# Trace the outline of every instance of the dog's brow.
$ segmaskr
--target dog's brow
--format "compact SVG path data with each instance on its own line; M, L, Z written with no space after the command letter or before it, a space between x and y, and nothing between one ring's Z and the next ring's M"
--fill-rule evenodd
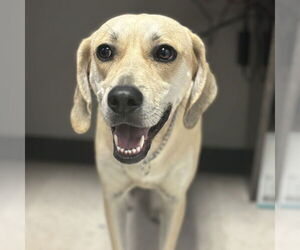
M160 35L157 33L153 33L151 37L152 39L152 41L156 41L156 40L160 39L161 35Z
M111 31L109 32L110 38L112 41L116 41L118 39L118 35L115 31Z
M117 31L116 33L108 24L103 24L107 27L107 31L106 31L109 35L111 41L115 41L119 38L118 37Z

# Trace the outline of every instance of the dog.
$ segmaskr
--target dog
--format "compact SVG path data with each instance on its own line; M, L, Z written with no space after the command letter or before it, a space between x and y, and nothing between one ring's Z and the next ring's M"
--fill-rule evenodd
M88 37L82 40L77 51L77 84L74 96L74 102L71 112L71 125L78 134L84 133L89 129L91 122L93 93L97 102L97 120L95 140L96 163L103 191L105 211L113 250L124 250L127 201L130 191L137 187L150 190L153 204L159 209L159 250L174 250L183 220L186 203L186 193L196 173L201 142L201 126L202 114L214 100L217 94L217 87L215 79L206 60L205 47L201 39L191 31L174 20L166 16L145 14L126 14L110 19Z

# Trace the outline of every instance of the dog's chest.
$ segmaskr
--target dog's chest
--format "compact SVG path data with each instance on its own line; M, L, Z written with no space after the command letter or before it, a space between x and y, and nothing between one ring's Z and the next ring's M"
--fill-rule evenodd
M135 167L128 166L124 168L126 176L128 177L135 186L143 188L152 189L157 187L164 177L164 176L163 172L159 173L157 173L151 163L146 165L142 165L134 166Z

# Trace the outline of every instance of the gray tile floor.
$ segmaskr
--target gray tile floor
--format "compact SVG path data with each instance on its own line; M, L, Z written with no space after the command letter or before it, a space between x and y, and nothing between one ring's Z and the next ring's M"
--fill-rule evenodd
M24 162L16 160L4 160L0 158L0 250L24 250L25 234L24 235L25 227L25 223L24 219L25 215L25 175Z
M101 188L95 168L88 166L84 166L38 163L30 163L27 170L26 185L26 250L111 250L104 214L101 195ZM247 180L236 176L204 175L197 176L189 193L188 207L177 250L274 250L274 211L258 209L255 204L249 202L247 194ZM128 242L128 250L155 250L157 242L157 225L149 222L137 204L135 209L129 213L130 220Z

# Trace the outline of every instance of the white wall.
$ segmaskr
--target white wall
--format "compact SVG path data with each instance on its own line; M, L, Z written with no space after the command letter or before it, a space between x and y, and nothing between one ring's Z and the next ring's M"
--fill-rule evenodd
M300 5L299 1L295 0L278 0L277 17L278 17L276 34L278 38L276 52L277 57L282 56L283 60L277 60L276 67L276 77L277 81L276 88L276 181L277 197L278 204L284 207L290 207L300 208L300 173L299 169L300 161L299 153L300 141L300 121L299 117L300 113L300 78L299 67L300 61L299 57L300 53L300 13L299 9ZM288 19L285 17L289 15Z
M25 126L25 92L24 87L25 69L25 55L24 48L25 34L24 23L25 19L24 8L24 2L21 0L16 1L2 0L0 4L1 15L0 28L1 32L0 49L0 74L1 78L0 87L0 138L16 137L23 138L25 131L24 124ZM14 16L10 14L14 12Z
M27 2L26 43L27 56L26 61L27 68L26 75L27 79L26 86L26 131L30 135L60 137L65 138L92 138L93 132L79 136L73 132L69 123L69 115L75 83L75 53L80 40L89 34L107 19L118 14L127 13L139 13L143 12L165 14L176 19L196 32L208 29L208 23L193 1L154 0L150 1L133 0L121 1L112 0L108 1L90 0L86 1L46 0L32 0ZM209 146L230 147L249 147L248 123L249 87L242 75L240 68L236 64L236 42L237 33L241 27L239 23L218 32L213 38L212 42L207 41L208 58L217 78L220 90L217 101L205 115L204 144ZM219 0L201 1L210 11L214 10L214 18L217 23L219 13L227 1ZM228 18L242 12L241 5L236 4L229 11Z

